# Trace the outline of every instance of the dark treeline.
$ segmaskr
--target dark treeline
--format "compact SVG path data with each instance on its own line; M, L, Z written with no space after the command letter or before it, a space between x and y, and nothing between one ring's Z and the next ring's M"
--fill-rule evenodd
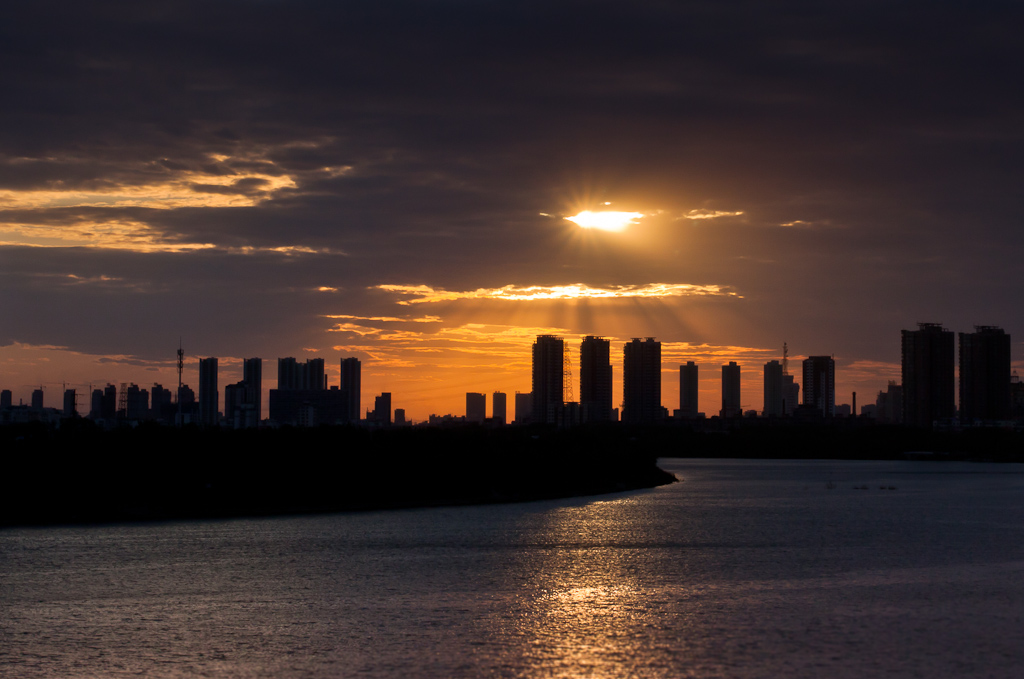
M598 494L670 483L673 478L656 466L656 457L725 457L816 459L902 459L924 453L932 459L1024 462L1024 434L1002 429L976 429L959 432L939 432L898 427L753 427L713 432L666 426L596 426L561 430L541 427L367 428L337 427L233 430L151 425L103 431L87 420L73 420L58 429L29 425L0 428L3 472L0 476L0 526L266 515L518 501Z
M613 441L598 430L566 432L515 428L411 429L372 430L354 427L291 428L252 430L173 428L154 425L103 431L79 419L57 430L28 426L2 428L3 466L0 484L0 525L27 525L263 515L520 501L596 494L661 485L674 479L656 466L656 453L631 442Z

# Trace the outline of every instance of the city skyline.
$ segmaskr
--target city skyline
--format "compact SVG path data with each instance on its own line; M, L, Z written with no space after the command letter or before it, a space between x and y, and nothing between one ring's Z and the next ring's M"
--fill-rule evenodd
M47 403L59 403L60 385L176 384L174 349L182 337L191 359L218 356L223 385L236 382L243 357L323 357L334 382L341 356L362 361L361 408L388 389L412 418L461 409L465 393L528 391L529 347L538 334L562 336L575 348L584 336L660 338L664 365L699 362L701 404L718 402L717 366L734 361L753 376L788 342L796 355L836 355L837 401L875 392L900 375L899 329L930 320L962 333L979 324L999 324L1013 339L1014 368L1023 372L1024 313L1016 293L1024 233L1019 227L1023 96L1015 85L1024 57L1007 27L1019 25L1021 9L1011 5L926 12L882 5L725 5L699 2L580 6L555 0L541 5L394 3L353 8L306 2L246 4L214 3L197 22L194 6L170 0L160 9L58 1L12 10L0 32L17 56L0 75L6 96L0 135L0 382L25 401L42 385ZM758 381L743 379L741 402L755 407L763 399ZM674 373L663 370L662 394L675 394ZM198 388L197 366L189 365L185 381Z
M1011 336L998 326L975 326L973 333L956 333L936 323L917 323L918 330L901 330L902 382L889 380L885 386L861 395L860 405L887 409L879 418L899 417L916 426L953 417L957 412L968 421L1007 419L1011 409L1010 383L1018 377L1011 367ZM515 392L515 422L528 410L530 421L562 425L598 421L616 387L612 365L611 339L589 335L582 338L576 364L572 360L573 351L564 338L551 335L537 335L531 347L530 392ZM279 423L299 422L293 410L304 400L323 401L313 409L333 413L325 422L354 422L362 419L361 362L355 357L341 357L336 380L332 380L326 359L313 357L300 364L294 357L277 358L277 381L273 387L262 383L262 358L243 359L243 380L224 386L225 423L253 427L258 420L231 410L252 408L263 417ZM781 362L773 358L763 365L760 380L742 379L743 366L733 360L721 365L719 416L728 418L754 413L762 417L794 414L801 405L829 418L837 414L840 404L848 414L860 415L855 391L847 404L836 391L836 363L834 355L808 356L802 360L802 381L797 383L787 367L791 356L784 342ZM621 343L623 366L615 411L624 422L651 423L670 417L686 419L706 413L684 410L685 398L699 403L698 362L665 365L661 358L661 342L649 337ZM195 422L212 424L219 401L217 357L199 358L199 389L193 390L186 379L182 383L186 403L196 403ZM125 389L130 403L140 394L140 384L122 382L80 392L80 399L91 399L91 408L78 408L78 414L111 418L115 407L124 410ZM464 417L434 409L425 417L406 415L406 408L401 408L401 422L423 422L434 418L463 417L468 422L482 422L486 416L486 393L464 392ZM368 422L392 416L389 392L369 394L375 408L365 411ZM182 400L154 382L153 408L156 413L158 402L177 403ZM62 407L65 415L76 407L75 386L63 384ZM495 389L492 411L505 424L506 393ZM762 394L761 409L741 402L755 380ZM677 378L671 394L678 394L678 403L666 402L661 393L673 374ZM38 387L31 392L31 408L43 408L44 392ZM0 385L6 407L25 399L13 398L10 389ZM900 391L899 404L884 405L895 384ZM262 394L269 395L270 412L261 410ZM571 402L578 410L563 413L563 406ZM529 396L529 406L518 403L523 395ZM543 397L534 400L532 390L539 390ZM282 409L274 416L275 398ZM650 381L657 371L661 380ZM296 392L291 398L281 393Z

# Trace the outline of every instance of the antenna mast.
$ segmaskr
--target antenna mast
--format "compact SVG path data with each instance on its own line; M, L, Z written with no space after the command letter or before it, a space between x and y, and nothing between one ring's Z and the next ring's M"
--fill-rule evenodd
M782 367L783 375L788 375L788 347L786 342L784 342L783 349L783 354Z

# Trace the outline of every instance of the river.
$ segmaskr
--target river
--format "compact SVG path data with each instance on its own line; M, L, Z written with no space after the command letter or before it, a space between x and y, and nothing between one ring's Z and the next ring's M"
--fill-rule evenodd
M1018 677L1024 665L1024 465L932 462L861 462L662 459L661 466L683 479L669 486L608 496L518 504L241 520L0 530L0 675L14 677L608 677Z

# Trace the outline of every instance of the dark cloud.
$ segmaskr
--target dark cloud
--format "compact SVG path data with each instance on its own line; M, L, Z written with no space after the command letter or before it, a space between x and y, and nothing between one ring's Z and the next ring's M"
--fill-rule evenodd
M6 9L1 29L0 218L8 244L73 231L95 248L26 248L0 245L4 342L33 342L112 351L110 336L137 352L190 324L208 329L213 352L253 336L283 352L326 327L318 313L382 315L393 301L367 289L380 284L424 284L455 290L514 285L683 283L732 286L744 296L715 317L715 300L686 308L717 320L717 341L772 345L789 331L878 360L893 359L893 333L923 316L960 323L999 322L1012 331L1024 321L1009 281L1019 277L1024 91L1017 84L1024 62L1017 33L1024 11L1017 3L603 2L346 2L200 2L37 2ZM558 217L606 201L648 213L631 240L580 233ZM102 231L135 223L149 249L212 245L190 253L112 251ZM678 220L692 210L743 212L733 219ZM675 316L645 321L661 331L693 326ZM115 204L68 197L67 192L118 195ZM340 289L327 299L318 286Z

